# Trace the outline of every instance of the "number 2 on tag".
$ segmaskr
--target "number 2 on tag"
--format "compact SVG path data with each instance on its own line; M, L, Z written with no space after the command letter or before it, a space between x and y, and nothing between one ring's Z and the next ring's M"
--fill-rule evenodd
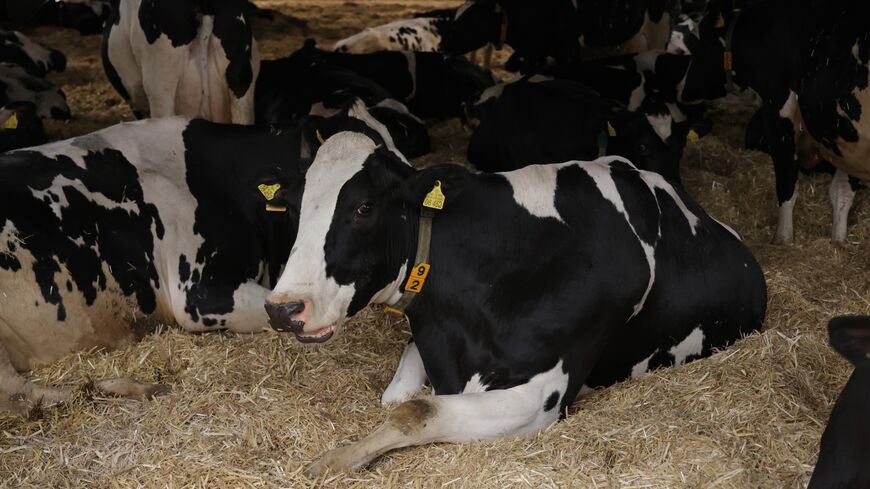
M430 265L426 263L422 263L415 266L411 273L405 286L406 291L417 293L421 292L430 269Z

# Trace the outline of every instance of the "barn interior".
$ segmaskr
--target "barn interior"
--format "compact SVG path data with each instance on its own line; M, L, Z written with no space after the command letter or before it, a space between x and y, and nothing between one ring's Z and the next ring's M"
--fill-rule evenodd
M712 356L589 393L574 403L566 419L530 437L463 444L426 445L388 453L365 471L308 478L303 469L324 451L358 439L381 424L389 412L378 401L391 378L410 333L406 324L373 308L361 312L337 338L323 345L303 345L290 336L269 332L252 335L225 333L189 335L170 325L123 350L81 352L27 374L34 381L52 385L85 386L94 378L129 377L172 385L173 394L143 402L103 397L83 387L71 401L52 407L38 406L24 414L0 412L0 487L609 487L764 488L805 487L814 468L820 438L832 407L852 368L830 348L825 326L832 316L870 312L870 206L867 189L857 192L846 244L831 244L830 174L801 175L801 194L795 210L795 244L773 244L777 207L772 164L768 155L743 148L743 132L754 109L748 101L730 97L711 106L712 134L687 145L681 168L686 188L712 216L736 229L762 265L770 294L765 329ZM253 29L264 59L284 56L301 47L307 36L325 47L368 26L409 17L415 12L456 6L458 2L434 0L256 0L256 4L305 22L258 20ZM64 91L74 116L70 122L45 121L49 140L66 139L134 118L132 112L106 80L100 59L100 38L53 26L20 29L37 42L63 51L69 60L66 70L47 77ZM457 119L427 122L433 151L411 162L418 167L447 162L465 163L469 137ZM510 51L497 51L494 66L502 66Z

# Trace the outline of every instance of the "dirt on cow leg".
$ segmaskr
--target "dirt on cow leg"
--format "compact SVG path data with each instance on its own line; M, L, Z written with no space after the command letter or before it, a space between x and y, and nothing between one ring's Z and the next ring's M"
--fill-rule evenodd
M50 405L59 403L67 399L72 393L72 389L60 388L53 388L41 386L26 379L14 368L4 346L0 345L0 410L15 411L25 411L35 404Z

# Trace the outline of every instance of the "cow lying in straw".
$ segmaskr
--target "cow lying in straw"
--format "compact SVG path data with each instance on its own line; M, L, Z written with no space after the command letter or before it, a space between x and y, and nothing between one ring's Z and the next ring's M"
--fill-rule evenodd
M385 304L392 313L408 317L415 342L407 348L383 401L402 401L416 393L428 377L436 396L402 402L377 431L356 443L327 453L309 469L314 475L330 469L360 468L391 449L432 442L460 442L534 433L562 416L584 385L603 385L662 366L675 365L703 356L761 327L766 309L766 285L757 261L732 230L708 216L685 192L668 184L660 175L639 170L622 157L530 167L504 174L473 174L453 164L416 171L364 136L341 132L325 142L306 175L301 204L299 234L284 271L265 305L274 329L293 332L303 342L326 342L345 321L369 304Z

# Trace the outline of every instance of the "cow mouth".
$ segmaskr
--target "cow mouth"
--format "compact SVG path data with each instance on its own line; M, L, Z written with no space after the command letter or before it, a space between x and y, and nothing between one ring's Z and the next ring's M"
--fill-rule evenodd
M322 343L328 341L336 331L337 327L337 324L333 324L311 332L307 332L295 333L296 339L302 343Z

